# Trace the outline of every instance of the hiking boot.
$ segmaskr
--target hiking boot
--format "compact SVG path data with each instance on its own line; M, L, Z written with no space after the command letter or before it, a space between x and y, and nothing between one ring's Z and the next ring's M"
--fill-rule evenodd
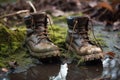
M88 24L89 20L88 17L68 17L67 20L68 28L66 40L66 45L68 49L69 50L76 53L82 57L85 59L83 60L89 61L87 60L101 59L99 58L103 57L102 51L101 48L98 47L90 43L92 42L89 40L88 31L89 31Z
M47 25L47 18L48 18L46 14L44 13L35 13L31 14L27 16L24 18L27 29L26 43L25 44L29 51L32 56L39 58L43 58L55 56L59 56L60 54L58 47L52 43L48 36Z

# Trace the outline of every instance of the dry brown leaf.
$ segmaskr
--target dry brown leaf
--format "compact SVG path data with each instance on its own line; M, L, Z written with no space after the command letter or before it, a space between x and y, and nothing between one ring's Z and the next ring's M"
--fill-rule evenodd
M115 57L115 53L111 52L110 52L106 53L106 54L113 58Z
M107 9L113 12L114 12L113 8L109 3L105 2L99 2L97 6L95 7L102 7Z

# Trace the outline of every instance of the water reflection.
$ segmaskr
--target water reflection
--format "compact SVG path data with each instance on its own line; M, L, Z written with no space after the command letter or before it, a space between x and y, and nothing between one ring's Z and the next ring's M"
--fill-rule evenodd
M61 65L60 70L57 76L53 76L49 77L49 80L66 80L66 79L68 72L68 64L66 63L62 64Z
M53 75L56 75L57 76L60 70L59 71L60 67L60 64L41 64L43 65L39 65L35 67L31 67L27 72L22 73L12 74L10 75L11 79L12 80L17 80L15 79L20 80L49 80L49 77ZM68 72L67 79L65 80L93 80L93 79L101 76L102 70L102 66L101 64L97 65L81 66L77 67L79 66L76 66L76 64L68 64Z

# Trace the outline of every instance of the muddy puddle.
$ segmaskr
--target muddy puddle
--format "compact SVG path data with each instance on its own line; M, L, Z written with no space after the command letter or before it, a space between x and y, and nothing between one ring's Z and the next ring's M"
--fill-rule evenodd
M27 72L19 73L11 74L10 76L10 80L17 80L15 79L20 80L49 80L50 75L51 76L55 76L59 73L60 65L61 64L42 64L44 65L39 65L35 67L31 67L30 70L29 68ZM76 66L76 64L68 64L68 71L67 80L94 80L92 79L97 78L101 76L102 66L103 65L97 64L97 65L81 66Z
M60 64L44 64L36 66L30 68L26 71L21 73L18 73L10 74L10 79L13 80L49 80L49 77L52 76L56 76L58 73L60 68ZM68 64L68 74L66 79L69 80L93 80L97 78L100 78L102 73L102 65L99 61L98 64L89 65L85 66L86 65L82 66L76 66L76 64ZM104 45L106 45L102 47L104 51L104 52L111 51L115 52L116 54L120 54L120 51L114 46L118 46L118 48L120 43L119 34L118 36L119 31L106 31L102 30L105 28L102 26L95 26L94 29L94 33L97 39L98 38L102 39L103 42L104 40Z

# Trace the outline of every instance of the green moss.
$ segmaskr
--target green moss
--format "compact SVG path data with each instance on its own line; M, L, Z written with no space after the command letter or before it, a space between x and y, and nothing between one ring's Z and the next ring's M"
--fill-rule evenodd
M83 16L83 13L81 12L77 13L76 13L69 15L72 16Z
M120 32L118 32L118 36L120 37Z
M107 46L106 42L101 38L98 38L90 40L94 43L95 43L100 46L105 47Z
M66 35L67 31L67 28L65 26L64 28L57 25L55 25L51 26L53 27L49 26L49 34L51 35L49 35L51 39L54 43L60 47L63 47L63 45L65 42Z
M103 39L104 35L101 34L95 34L93 35L93 33L92 32L89 32L90 39L92 43L102 47L107 47L107 45L104 39ZM96 36L94 37L94 36Z
M53 21L56 23L57 22L66 22L66 16L61 16L59 17L53 17Z
M25 34L25 30L23 31L22 29L16 28L15 30L7 29L5 26L1 25L0 26L0 39L1 37L0 42L0 55L3 55L8 54L6 55L14 53L16 49L18 49L21 45L22 41L24 40Z
M22 46L25 36L26 28L24 27L18 27L20 28L14 27L11 29L6 28L4 25L0 24L0 67L3 67L7 66L8 62L12 60L15 60L19 62L20 60L21 58L21 60L25 57L26 53L26 50L25 52L22 48L21 50ZM12 30L13 29L15 30Z

